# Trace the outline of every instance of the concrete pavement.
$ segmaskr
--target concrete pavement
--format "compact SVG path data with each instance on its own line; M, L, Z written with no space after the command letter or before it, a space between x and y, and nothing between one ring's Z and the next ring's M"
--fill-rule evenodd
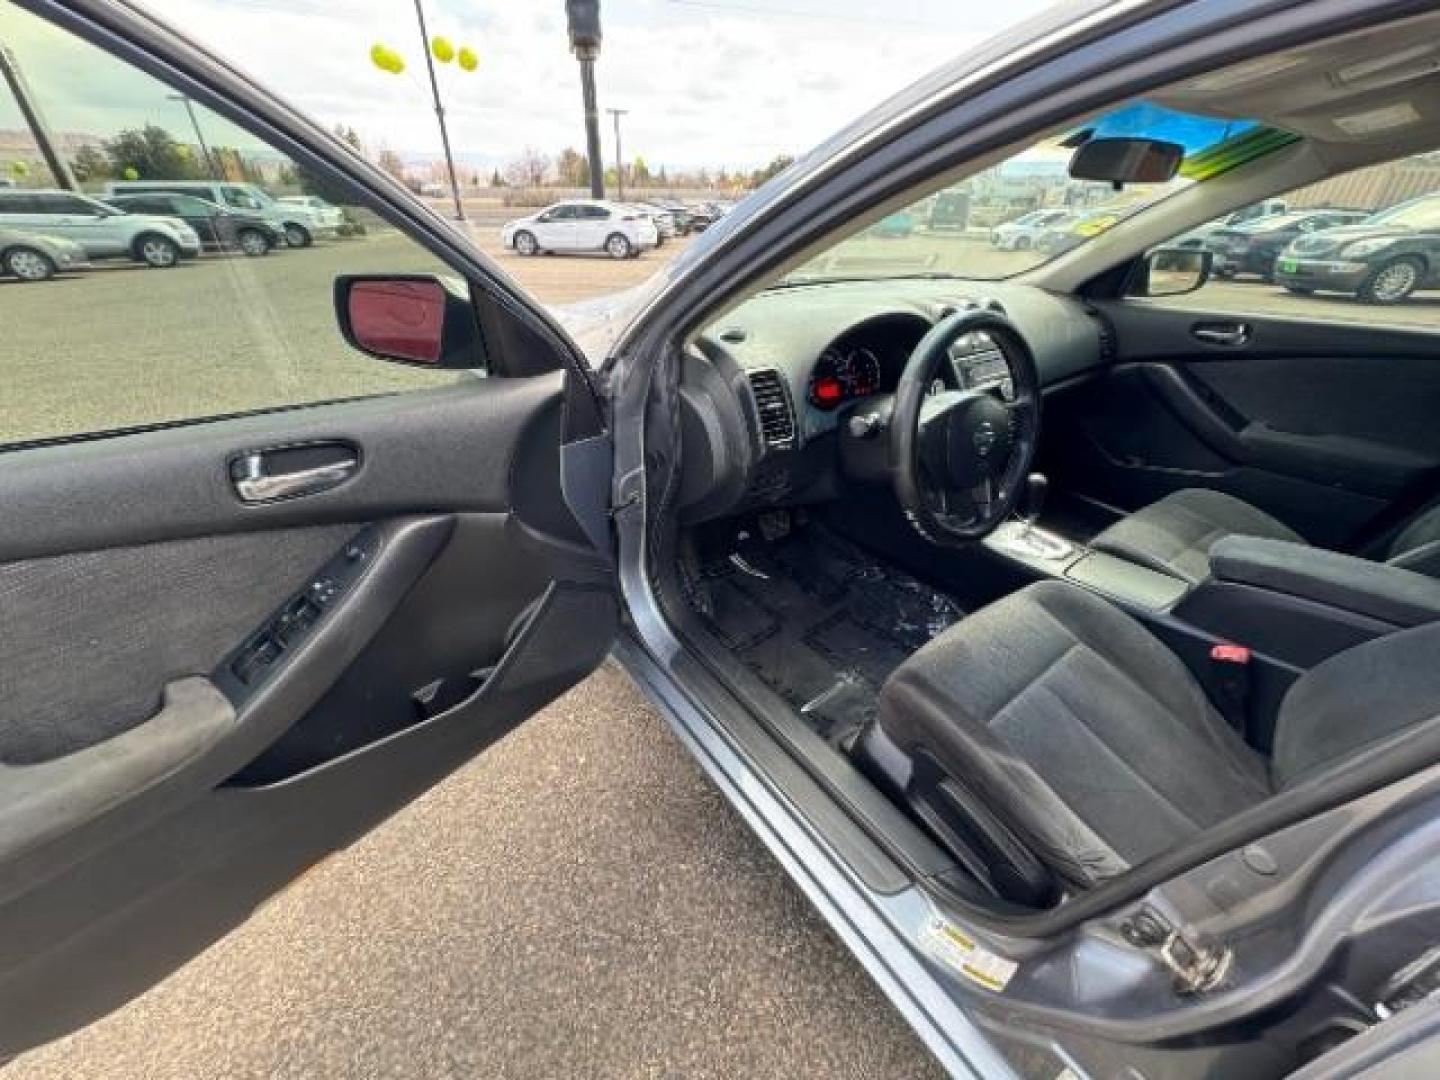
M619 670L610 665L372 834L311 872L227 938L141 998L90 1028L19 1058L4 1074L7 1080L282 1078L781 1077L925 1078L941 1075L933 1060Z

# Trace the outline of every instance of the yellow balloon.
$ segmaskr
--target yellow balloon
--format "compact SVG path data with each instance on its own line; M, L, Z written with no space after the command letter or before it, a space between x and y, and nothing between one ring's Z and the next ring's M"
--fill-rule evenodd
M396 51L381 43L375 43L370 50L370 57L372 64L380 70L395 74L403 72L405 66L403 58Z
M462 46L458 53L458 62L460 67L467 72L474 72L478 66L478 55L468 46Z
M449 39L439 35L432 37L431 46L431 52L435 59L442 63L450 63L455 57L455 48Z

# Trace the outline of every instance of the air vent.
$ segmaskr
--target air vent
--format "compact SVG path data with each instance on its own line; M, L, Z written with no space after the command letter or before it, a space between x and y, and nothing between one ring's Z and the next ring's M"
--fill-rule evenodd
M1099 339L1101 361L1108 364L1116 360L1118 356L1117 344L1115 331L1110 321L1096 309L1087 306L1086 311L1096 325Z
M758 412L763 440L767 446L780 448L793 445L795 434L795 421L787 390L779 373L771 369L750 372L749 377Z

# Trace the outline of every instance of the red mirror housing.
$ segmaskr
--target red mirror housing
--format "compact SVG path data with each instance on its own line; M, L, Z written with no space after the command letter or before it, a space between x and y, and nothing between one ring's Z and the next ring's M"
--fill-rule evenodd
M398 274L390 275L342 275L335 280L336 315L347 343L375 357L401 363L440 368L485 369L486 358L475 309L465 284L434 275Z
M357 344L367 351L417 363L437 364L441 356L445 302L444 290L438 282L380 280L356 281L350 290L348 301L349 322Z

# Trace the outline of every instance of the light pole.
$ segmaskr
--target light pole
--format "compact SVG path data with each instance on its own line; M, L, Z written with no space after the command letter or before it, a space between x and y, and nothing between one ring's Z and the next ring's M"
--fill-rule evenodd
M436 114L441 136L457 219L463 221L465 217L442 103L432 55L432 46L426 27L421 0L415 0L415 6Z
M201 150L211 179L218 180L223 179L218 170L216 164L206 143L191 100L186 94L166 94L169 100L181 102L184 106Z
M623 161L620 128L620 118L629 112L624 109L609 108L605 110L612 116L615 135L618 196L620 202L624 202Z
M597 199L604 198L603 165L594 74L594 65L599 53L602 38L599 17L599 0L566 0L568 31L572 51L580 65L583 104L591 196Z
M0 74L10 89L18 107L28 126L39 150L57 185L67 190L80 191L69 165L60 154L48 127L30 90L15 56L4 44L0 42Z

